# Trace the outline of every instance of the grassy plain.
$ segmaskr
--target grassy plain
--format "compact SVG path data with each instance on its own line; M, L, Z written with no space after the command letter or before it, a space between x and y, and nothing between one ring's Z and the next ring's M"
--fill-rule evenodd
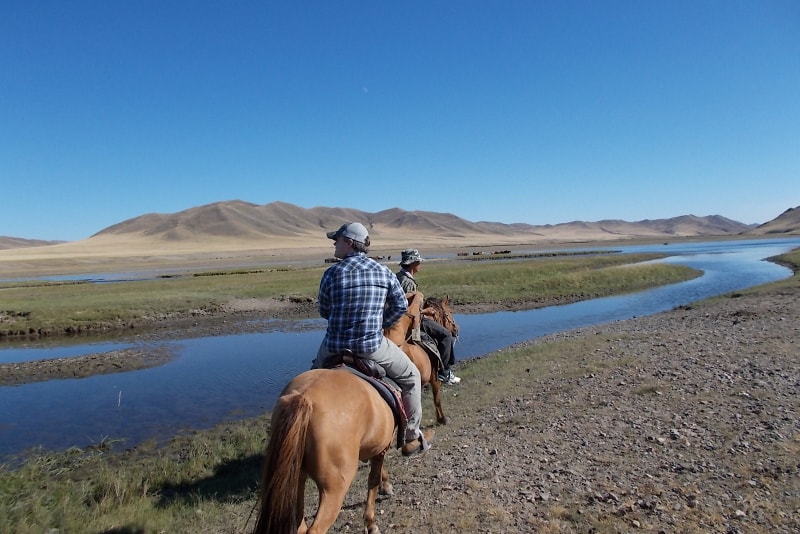
M0 283L3 304L0 313L0 336L56 335L145 326L165 319L225 313L231 302L244 299L309 301L315 298L320 278L327 265L320 264L314 266L212 271L199 271L179 276L150 280L104 283L74 282L12 282ZM489 304L512 308L567 302L632 291L688 279L700 274L686 267L666 264L642 263L660 256L654 255L563 255L543 257L513 257L497 261L428 261L419 277L424 291L428 295L449 295L454 306L466 307Z

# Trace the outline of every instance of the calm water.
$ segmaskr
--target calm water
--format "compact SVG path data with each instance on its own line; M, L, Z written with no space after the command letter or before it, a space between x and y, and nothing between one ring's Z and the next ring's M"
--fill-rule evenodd
M180 355L173 361L153 369L78 379L53 381L0 388L0 457L39 445L56 450L99 443L104 437L123 438L129 447L151 437L165 439L184 431L212 426L222 421L252 416L271 408L280 389L295 375L307 369L323 336L324 320L306 322L301 332L275 332L190 339L166 343ZM614 248L624 253L657 252L675 254L663 261L684 264L704 271L705 275L694 280L633 294L529 311L456 316L462 331L456 351L459 361L485 354L519 342L555 332L656 313L711 296L789 277L790 270L762 260L800 246L800 238L786 239L718 242ZM135 346L109 342L99 344L0 350L0 361L9 362L78 355Z

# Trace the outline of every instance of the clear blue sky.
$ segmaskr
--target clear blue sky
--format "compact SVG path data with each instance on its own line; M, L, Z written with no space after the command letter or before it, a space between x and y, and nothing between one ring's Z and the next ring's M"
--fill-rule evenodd
M170 213L217 201L239 199L259 204L282 200L303 207L348 207L373 212L394 207L452 213L468 220L552 224L580 220L667 218L682 215L721 215L746 223L762 223L800 204L800 2L759 0L501 1L386 2L364 1L54 1L6 0L0 6L0 235L38 239L79 240L120 221L148 213Z

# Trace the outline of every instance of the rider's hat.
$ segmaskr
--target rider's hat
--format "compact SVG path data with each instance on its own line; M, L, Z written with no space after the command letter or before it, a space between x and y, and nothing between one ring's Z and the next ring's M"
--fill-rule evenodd
M406 266L416 262L423 262L424 260L417 249L408 249L401 251L401 257L400 266Z
M362 243L366 243L368 236L368 232L365 226L357 222L343 224L338 230L327 232L326 234L329 239L335 240L340 236Z

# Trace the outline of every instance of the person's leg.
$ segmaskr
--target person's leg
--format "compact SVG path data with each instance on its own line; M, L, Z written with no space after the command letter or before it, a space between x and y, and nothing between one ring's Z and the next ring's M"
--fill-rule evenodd
M444 368L438 372L438 376L439 380L447 384L454 385L460 383L461 379L455 375L451 368L455 362L454 348L455 340L450 331L432 319L425 317L422 321L421 327L428 335L436 341Z
M435 340L439 349L441 359L447 371L455 362L453 353L454 339L451 333L444 327L432 319L425 317L421 323L421 327L429 336Z
M384 338L378 350L368 356L385 369L387 376L396 382L402 390L402 395L408 418L405 439L409 441L417 439L420 435L419 427L422 419L420 374L417 368L396 344Z

